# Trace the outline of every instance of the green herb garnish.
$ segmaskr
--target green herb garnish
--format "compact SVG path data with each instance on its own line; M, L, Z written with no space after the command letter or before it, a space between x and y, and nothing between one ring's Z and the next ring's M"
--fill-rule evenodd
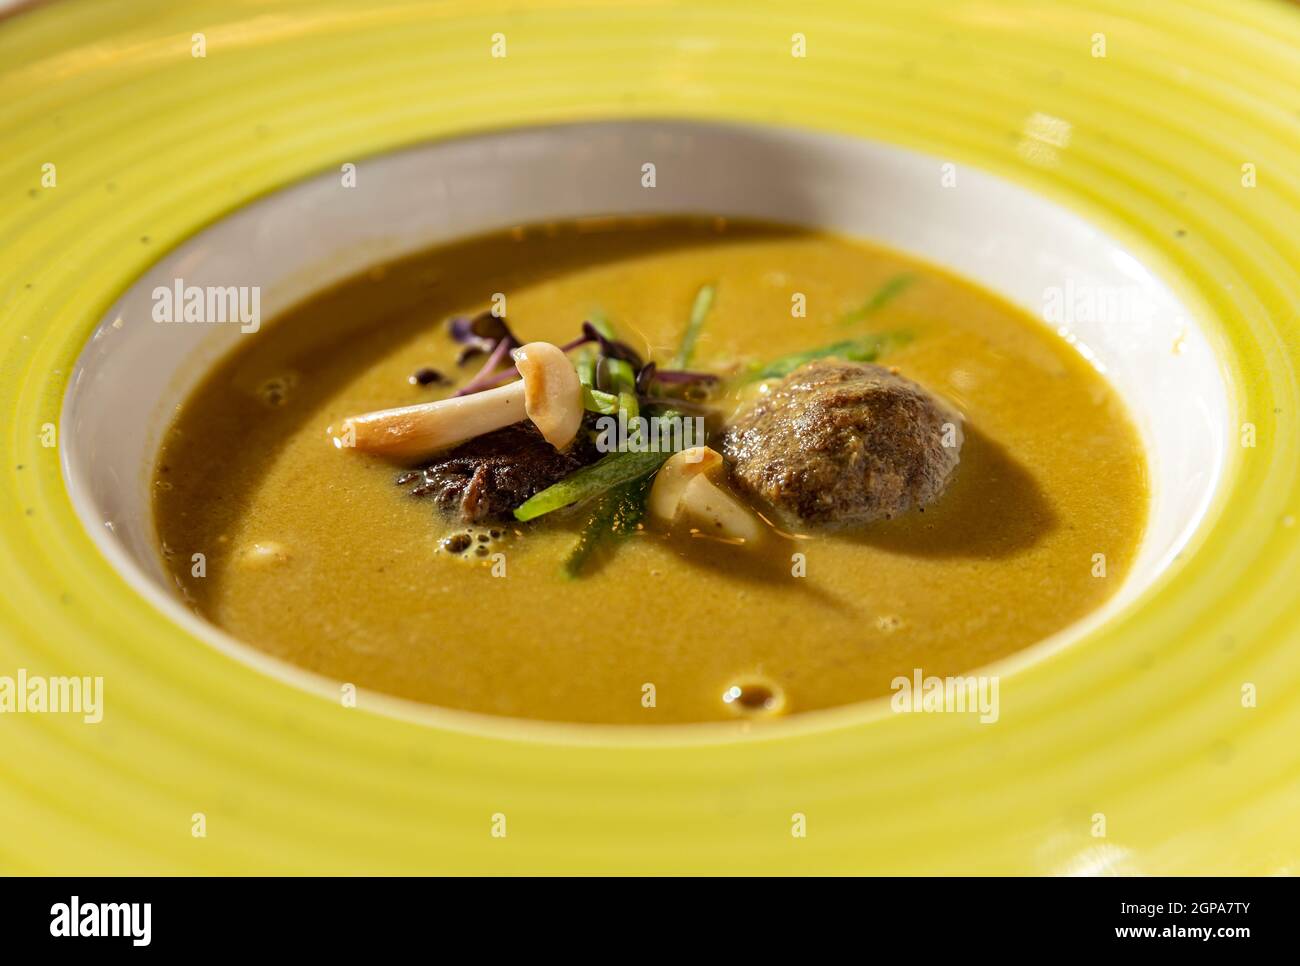
M666 452L628 452L610 453L595 463L576 471L564 479L541 491L515 509L514 515L517 520L526 522L567 506L583 502L622 484L635 480L658 469L672 453Z
M603 415L616 415L619 410L619 397L602 391L582 386L582 400L584 408L588 411Z
M595 387L597 354L590 348L583 348L578 353L574 363L581 387L583 407L588 411L603 415L613 415L619 411L619 398L615 395L601 391Z
M902 333L871 334L857 339L843 340L827 345L782 356L765 364L755 364L750 371L740 374L739 381L744 383L784 377L807 362L828 357L838 357L849 361L872 362L889 349L907 341L909 337Z
M675 369L686 369L691 361L696 343L706 317L712 307L715 294L715 285L705 284L700 287L694 299L689 319L677 354L674 358L671 367Z
M856 309L845 314L840 320L840 325L849 325L862 321L879 310L899 296L916 281L916 277L909 273L901 273L886 280L876 292L862 305Z
M562 480L537 493L514 510L515 519L526 522L567 506L584 502L623 484L638 480L655 472L673 454L669 451L645 452L630 451L609 453L596 462L578 470ZM682 413L672 409L666 409L656 414L662 419L683 419Z
M617 397L617 410L629 424L640 415L636 387L636 373L631 364L622 359L607 358L604 363L609 388L613 389Z

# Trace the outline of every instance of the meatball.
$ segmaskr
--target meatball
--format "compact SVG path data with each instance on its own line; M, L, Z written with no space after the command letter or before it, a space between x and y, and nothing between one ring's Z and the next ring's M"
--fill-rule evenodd
M960 413L919 385L880 366L829 359L808 362L771 387L769 392L735 420L726 432L723 445L736 489L771 506L788 526L836 526L866 523L926 506L941 495L958 463L963 438Z

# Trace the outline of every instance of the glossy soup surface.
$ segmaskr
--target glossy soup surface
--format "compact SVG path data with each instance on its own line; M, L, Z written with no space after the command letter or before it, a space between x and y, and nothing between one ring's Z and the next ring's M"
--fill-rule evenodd
M155 473L155 514L161 549L181 594L198 613L259 649L342 682L446 707L540 719L647 724L704 721L823 708L888 694L894 677L966 672L1040 640L1098 607L1122 582L1143 531L1148 500L1144 454L1120 399L1072 347L1040 323L969 283L883 249L821 233L715 220L605 220L519 229L443 247L372 271L309 301L245 339L180 409L161 449ZM695 353L697 368L761 360L871 332L906 332L911 338L879 360L954 402L967 419L961 462L945 497L926 510L850 533L774 539L760 552L643 530L598 557L586 577L568 578L560 568L582 516L578 510L519 527L489 545L489 556L456 556L439 547L449 528L430 504L394 485L398 467L330 444L329 430L350 414L439 398L455 388L412 385L411 374L428 365L464 383L479 363L458 367L445 319L481 311L503 292L512 329L524 340L568 341L592 313L603 313L625 339L662 364L674 352L698 286L708 281L718 292ZM723 698L734 684L771 699L765 712ZM893 297L844 323L884 287ZM193 576L194 553L206 556L205 576ZM795 317L796 292L806 297L806 317ZM1105 576L1096 576L1095 554L1105 554Z

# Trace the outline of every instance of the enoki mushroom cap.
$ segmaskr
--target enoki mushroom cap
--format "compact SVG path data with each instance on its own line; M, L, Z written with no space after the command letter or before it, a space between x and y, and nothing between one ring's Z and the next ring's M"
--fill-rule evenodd
M533 342L515 351L516 366L523 379L495 388L431 402L358 415L345 419L334 445L409 460L422 459L440 450L529 417L547 441L560 450L569 447L580 429L584 414L581 386L573 366L560 348L545 342Z
M648 509L652 517L670 525L679 513L683 493L693 477L718 473L723 464L723 457L707 445L682 450L674 454L665 462L656 475L648 501Z
M548 342L532 342L514 351L513 358L523 381L525 411L545 439L559 450L567 449L580 430L584 414L580 383L573 365L560 348Z
M721 482L723 457L710 447L694 447L675 454L666 461L657 474L649 496L648 507L651 517L670 528L680 520L687 520L706 536L752 544L760 538L763 531L762 524L748 508L722 485L717 485L714 480Z

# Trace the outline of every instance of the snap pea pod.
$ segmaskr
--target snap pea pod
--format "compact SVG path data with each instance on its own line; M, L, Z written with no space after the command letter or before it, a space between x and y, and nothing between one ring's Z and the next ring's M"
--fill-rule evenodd
M652 477L648 473L638 479L621 484L606 492L595 500L593 509L582 529L577 542L565 561L564 570L569 577L580 577L597 549L611 541L633 533L644 514Z
M583 502L620 485L639 478L658 469L671 454L667 452L628 452L609 453L597 462L576 471L564 479L541 491L515 509L514 515L517 520L526 522L569 505Z
M656 452L630 450L609 453L596 462L574 472L564 479L537 493L514 510L515 519L526 522L570 505L584 502L619 485L639 479L655 472L672 455L669 451ZM675 409L666 409L656 414L662 419L681 419L684 415Z

